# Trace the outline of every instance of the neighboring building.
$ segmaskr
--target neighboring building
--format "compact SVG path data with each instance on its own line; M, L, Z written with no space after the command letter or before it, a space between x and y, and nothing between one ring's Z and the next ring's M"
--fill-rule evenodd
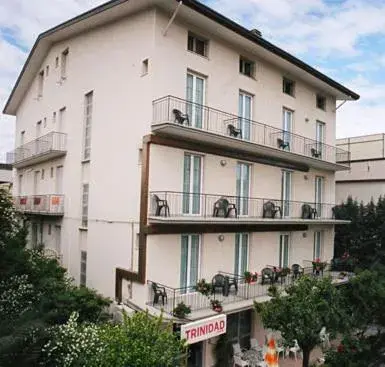
M337 146L342 149L346 150L350 152L350 170L345 171L341 171L336 174L336 204L346 200L348 196L352 196L352 198L360 202L368 203L372 199L376 202L381 195L385 196L385 134L373 134L369 135L337 139Z
M12 164L0 163L0 187L5 187L10 188L12 185Z
M201 277L210 281L219 271L233 274L230 279L243 275L245 270L259 271L268 265L286 267L294 264L307 265L315 258L330 260L333 256L334 220L332 209L335 199L335 171L348 169L348 153L335 147L336 100L357 100L358 95L265 40L255 31L249 31L196 1L154 0L114 0L48 31L39 36L5 107L5 113L16 116L16 149L10 156L16 169L14 192L18 208L30 216L32 241L56 250L76 282L93 287L107 295L159 313L163 292L167 292L165 311L169 312L182 300L193 309L190 319L201 319L213 315L207 299L192 288ZM245 294L245 284L239 283L238 293L224 298L224 312L229 315L226 328L232 339L244 343L250 335L261 335L261 322L252 315L253 299L266 294L265 288L254 288ZM205 341L193 345L191 358L196 360L195 366L210 366L212 344ZM273 218L274 205L283 211ZM159 302L154 305L154 288Z

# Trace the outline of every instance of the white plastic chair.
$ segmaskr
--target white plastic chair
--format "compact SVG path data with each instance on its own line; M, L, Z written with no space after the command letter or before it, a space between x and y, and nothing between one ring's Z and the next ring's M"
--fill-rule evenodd
M247 367L251 366L250 365L247 361L243 360L242 359L239 355L234 354L234 366Z
M234 356L238 356L241 357L243 353L242 351L239 343L236 343L232 345L233 347Z
M251 338L250 341L250 348L255 350L259 350L260 349L259 344L256 338Z
M290 353L293 353L296 361L297 359L297 352L299 355L301 350L298 344L298 342L295 338L294 340L294 346L289 348L288 349L286 353L286 355L289 355L290 357Z
M276 351L278 355L278 359L279 358L281 353L282 353L282 356L285 360L286 348L282 345L277 345L276 347Z
M322 328L319 334L320 340L324 348L329 348L330 346L330 333L326 333L326 327L322 327Z

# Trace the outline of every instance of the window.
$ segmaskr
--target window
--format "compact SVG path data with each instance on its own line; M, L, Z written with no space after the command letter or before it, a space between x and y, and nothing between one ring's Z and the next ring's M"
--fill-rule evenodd
M44 117L43 122L43 127L46 127L47 125L47 119L48 118Z
M37 122L36 127L36 138L37 138L41 136L41 126L42 122L41 120Z
M325 123L321 122L322 121L317 121L316 124L316 149L311 151L313 156L317 157L315 158L321 158L322 160L324 142L325 138Z
M53 178L54 176L54 169L52 166L50 169L50 177Z
M46 68L46 77L48 77L49 73L49 65L47 65Z
M83 160L88 160L90 159L91 151L91 131L92 121L93 99L93 92L91 91L85 95L85 102L84 121L84 125L83 156Z
M314 243L313 258L314 260L323 258L322 257L322 233L321 231L318 231L314 232Z
M242 139L246 140L250 140L251 130L252 109L253 101L253 96L244 92L240 91L239 94L239 101L238 111L239 111L238 115L240 116L239 121L239 128L241 131Z
M41 171L41 179L44 180L45 176L45 171L43 168Z
M205 85L206 79L202 76L191 73L187 73L186 90L186 100L192 103L187 103L186 110L189 117L189 123L194 127L199 128L203 127L204 113L203 106L205 101Z
M295 82L292 80L288 79L284 77L283 80L283 93L287 94L294 97L295 95Z
M292 173L289 171L283 170L282 173L281 194L283 210L282 214L285 218L286 217L290 216L291 208L291 181Z
M249 77L254 77L255 75L255 62L245 59L247 58L240 57L239 64L239 72Z
M235 257L234 274L236 274L240 276L243 276L245 271L248 269L248 263L249 241L249 235L246 233L236 233L235 238Z
M59 66L59 59L58 55L55 59L55 68L58 68Z
M238 162L236 168L236 188L237 206L239 215L247 216L249 213L248 208L249 210L249 205L250 181L250 165L245 163Z
M202 166L202 156L196 155L186 153L184 156L183 185L183 214L192 214L199 215L201 211L201 188Z
M87 252L85 251L81 251L80 268L80 285L82 286L86 286L86 281L87 263Z
M55 124L56 122L56 114L57 116L56 112L53 112L52 119L52 123Z
M66 79L67 75L68 57L69 52L68 48L62 52L61 57L61 79Z
M279 254L279 267L281 268L285 267L289 267L289 243L290 238L289 234L282 234L280 235Z
M315 181L315 195L316 213L317 217L322 217L322 209L323 203L322 205L323 200L324 184L324 178L320 176L316 176Z
M251 329L252 325L252 310L243 311L238 313L229 314L227 317L227 334L228 338L231 343L239 343L242 348L249 348L250 346Z
M185 292L193 291L193 286L195 286L198 280L199 274L200 248L200 235L196 234L189 235L181 235L181 257L180 280L180 284L181 288L189 288L184 290Z
M64 132L65 130L65 123L66 107L64 107L59 110L59 115L57 131L60 132Z
M87 227L88 225L88 211L89 191L89 184L87 183L85 184L83 184L82 197L82 225L83 227Z
M44 77L44 70L42 70L38 75L38 90L37 97L39 98L43 96Z
M20 134L20 145L23 145L25 141L25 131L21 131Z
M52 230L52 226L50 223L48 226L48 235L51 235Z
M146 59L142 61L142 76L147 74L148 73L149 65L149 61L150 60Z
M286 150L290 151L291 149L291 145L293 125L293 117L294 113L293 111L283 107L283 148Z
M188 50L198 54L206 57L207 55L207 51L208 41L197 36L189 32L188 35Z
M326 110L326 97L318 94L316 96L316 107L323 110Z

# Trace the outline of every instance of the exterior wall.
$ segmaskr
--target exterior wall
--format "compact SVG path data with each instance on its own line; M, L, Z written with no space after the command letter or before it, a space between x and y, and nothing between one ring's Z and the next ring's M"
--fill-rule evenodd
M384 196L385 194L385 178L383 182L351 182L353 183L345 182L337 182L336 189L336 203L346 202L348 196L351 196L355 200L359 202L368 203L372 200L376 203L376 202L381 195Z
M10 169L2 169L0 166L0 184L5 183L11 183L12 181L12 170ZM0 164L1 166L1 162Z
M339 139L337 141L337 146L343 149L351 152L351 160L363 159L384 158L385 156L385 134L372 134L374 135L369 135Z

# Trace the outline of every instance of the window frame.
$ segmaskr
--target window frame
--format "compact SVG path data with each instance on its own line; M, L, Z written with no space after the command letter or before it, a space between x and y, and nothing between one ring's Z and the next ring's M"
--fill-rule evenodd
M90 161L91 157L91 141L92 131L93 109L93 101L94 99L93 90L84 95L84 103L83 132L82 161Z
M240 54L239 61L239 73L250 78L255 79L256 64L255 61L253 61L241 55ZM245 72L245 67L246 63L249 63L251 68L250 69L250 75Z
M82 227L87 228L88 228L88 221L89 201L89 183L84 183L82 184L82 188L81 213L81 223Z
M61 52L60 72L61 81L67 79L68 63L69 48L66 48L65 50Z
M284 257L285 252L284 249L284 242L283 238L287 237L287 267L290 267L290 255L291 241L291 237L290 233L280 233L279 238L279 267L281 268L285 267L284 260L285 260Z
M80 277L79 282L80 286L86 286L87 278L87 251L83 251L83 249L80 253Z
M296 82L290 78L284 77L282 79L282 91L283 93L292 97L295 98L296 94ZM285 83L291 83L292 85L292 93L287 93L285 89Z
M193 53L203 57L208 58L208 54L209 40L194 33L189 31L188 33L187 42L187 50ZM197 51L197 44L196 40L197 40L203 43L203 54ZM192 41L192 47L190 50L190 38Z
M327 99L326 96L318 93L316 95L316 108L317 108L323 111L327 111L326 110ZM323 107L319 105L319 101L322 100L323 102Z

